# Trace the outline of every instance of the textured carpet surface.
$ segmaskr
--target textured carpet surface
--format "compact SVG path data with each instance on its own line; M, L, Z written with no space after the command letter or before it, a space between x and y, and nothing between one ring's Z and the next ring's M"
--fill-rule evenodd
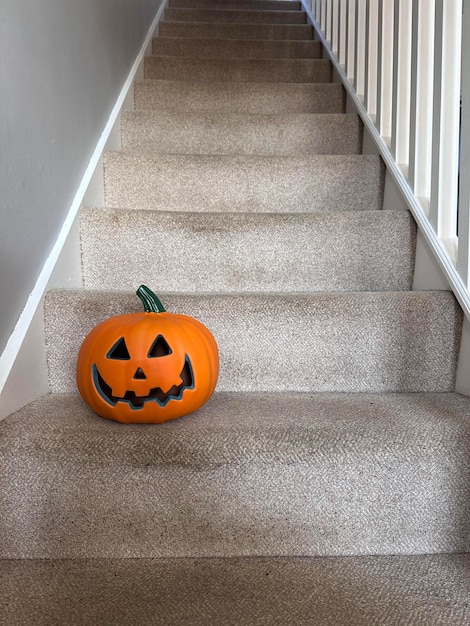
M126 426L97 417L76 395L52 395L31 405L0 424L1 458L1 492L0 556L4 558L194 556L398 554L461 551L469 549L470 519L468 477L470 466L470 399L454 394L218 394L196 414L159 426Z
M160 293L167 310L192 316L204 323L213 333L219 345L221 365L218 389L222 391L382 391L448 391L453 389L462 318L461 310L449 292L370 292L366 293L271 294L181 295ZM141 311L142 304L133 293L65 290L50 292L46 300L46 330L51 390L55 392L75 391L75 363L79 348L86 334L99 322L113 315ZM145 282L146 274L143 270L141 282ZM158 285L147 285L157 291Z
M468 556L436 555L438 556L325 559L248 559L107 560L0 562L0 624L7 626L90 626L440 626L464 626L470 622L468 591L470 583L470 562Z
M165 10L165 19L169 21L182 21L230 23L243 23L254 24L258 23L267 24L306 24L306 14L300 11L266 10L208 9L182 8L170 8Z
M252 157L193 155L155 155L114 152L106 154L104 160L106 200L107 206L115 208L172 210L198 212L287 212L376 210L382 207L384 173L379 157L356 155L294 157ZM152 179L153 185L144 184Z
M153 54L158 55L207 58L215 57L222 58L288 58L300 58L321 59L321 44L317 41L289 41L237 40L186 38L170 38L158 37L153 40L152 44Z
M249 83L193 82L154 80L136 82L134 89L135 108L139 110L166 109L194 112L218 111L228 113L263 114L328 113L341 113L344 109L344 90L339 84L319 84L297 83L290 84L276 83Z
M300 11L302 7L301 3L293 0L169 0L167 5L171 8L182 8L187 9L189 8L204 9L244 10L283 11Z
M142 277L142 267L145 267L146 281L158 286L160 291L230 292L392 291L409 290L412 283L416 226L409 213L404 211L340 212L297 214L188 213L88 209L81 212L83 280L85 288L100 289L104 283L110 289L132 290ZM119 250L119 254L109 255L109 249Z
M122 147L124 151L136 151L157 153L243 155L273 155L278 156L324 154L356 154L361 151L362 139L362 124L356 114L334 114L258 115L172 112L168 111L132 111L121 114Z
M247 59L191 58L158 56L146 57L144 65L146 78L153 79L178 80L187 80L248 82L319 83L330 82L332 74L331 64L328 60L312 59Z
M160 35L167 37L188 37L211 38L242 39L281 40L309 40L313 38L313 30L312 26L305 24L251 24L223 23L211 22L213 23L202 22L162 21L159 26Z

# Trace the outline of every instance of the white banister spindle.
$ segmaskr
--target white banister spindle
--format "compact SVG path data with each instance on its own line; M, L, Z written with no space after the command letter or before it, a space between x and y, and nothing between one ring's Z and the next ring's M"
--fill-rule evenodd
M367 55L368 59L367 67L366 80L365 102L366 110L374 122L376 118L377 108L377 97L378 79L377 75L378 69L378 29L379 19L378 0L371 0L368 4L368 18L367 22L368 42L368 51Z
M330 2L329 0L325 0L324 11L325 16L324 17L324 34L327 41L331 49L331 47L330 26Z
M429 216L431 224L440 239L450 240L456 237L459 142L460 90L461 44L461 31L462 5L461 0L436 0L435 27L433 136L432 159L430 212Z
M348 31L348 42L347 63L346 70L348 79L355 85L355 72L356 42L357 38L356 27L356 20L357 0L349 0Z
M348 17L349 11L348 0L340 0L340 35L339 54L338 58L340 66L344 69L346 66L347 45L348 39Z
M332 2L332 49L334 54L338 59L339 53L339 32L340 6L340 2Z
M375 126L379 134L382 135L382 97L382 86L383 76L382 77L383 68L383 0L378 0L377 32L377 77L376 100L376 111Z
M392 96L391 119L391 137L390 148L396 162L397 126L397 103L399 98L398 89L399 78L398 77L399 48L400 30L399 32L400 12L400 0L393 0L394 7L393 10L393 43L392 84Z
M387 146L390 146L392 130L393 79L393 54L394 14L394 0L381 0L382 20L379 26L381 57L380 66L380 100L379 133Z
M321 3L321 29L325 36L327 35L326 31L327 23L327 10L326 12L327 4L327 0L322 0Z
M332 7L333 3L331 0L328 0L326 10L326 32L327 40L329 43L331 48L333 48L333 22L332 17L333 11Z
M392 136L391 149L397 163L403 170L407 170L409 157L410 96L411 74L411 41L412 21L411 0L395 0L394 13L394 45L393 72L393 91Z
M434 3L427 0L414 0L413 5L413 26L411 60L412 58L411 71L410 150L409 183L415 195L420 201L424 211L428 211L431 183L431 167L433 79L434 39Z
M366 78L367 56L368 41L367 24L367 4L366 0L357 0L356 21L356 28L357 38L356 42L355 79L356 90L360 98L364 101L366 93Z
M460 170L458 234L458 260L457 267L460 276L466 288L470 288L470 4L469 0L464 0L463 27L464 38L462 42L461 69L462 82L461 89L461 133L460 156Z

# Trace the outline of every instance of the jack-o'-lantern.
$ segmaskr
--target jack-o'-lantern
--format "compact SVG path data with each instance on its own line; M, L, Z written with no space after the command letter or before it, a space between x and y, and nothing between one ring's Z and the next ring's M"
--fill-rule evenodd
M144 306L144 312L119 315L105 320L92 329L83 342L79 352L77 364L77 385L82 397L96 413L105 418L126 423L159 423L184 416L197 410L210 398L215 389L219 369L218 348L213 335L200 321L188 316L166 312L161 302L151 290L143 285L136 292Z

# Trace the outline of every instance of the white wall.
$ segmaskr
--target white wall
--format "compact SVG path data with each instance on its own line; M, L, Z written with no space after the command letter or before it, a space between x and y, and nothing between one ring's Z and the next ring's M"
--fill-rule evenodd
M0 0L0 299L0 354L4 348L22 312L61 228L98 140L161 2L156 0Z

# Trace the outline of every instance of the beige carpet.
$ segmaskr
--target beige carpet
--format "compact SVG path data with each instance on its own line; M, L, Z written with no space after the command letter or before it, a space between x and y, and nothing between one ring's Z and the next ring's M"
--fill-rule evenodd
M421 557L390 557L326 559L202 559L42 561L0 561L0 624L7 626L466 626L470 621L468 598L470 582L470 557L438 555Z
M105 207L82 208L80 228L84 289L50 291L45 299L45 334L51 392L0 423L0 624L7 626L467 626L470 622L470 556L459 554L470 549L470 399L453 393L463 315L451 292L411 292L416 228L406 211L383 211L384 167L378 155L362 155L362 124L346 107L345 91L332 81L332 65L322 57L299 3L266 0L171 0L150 57L145 60L145 78L135 84L135 109L122 114L122 151L104 154ZM212 330L220 346L221 372L216 394L197 414L160 426L126 426L98 418L77 395L75 376L76 355L86 332L106 317L143 308L133 292L143 282L159 294L168 310L197 317Z
M193 415L159 426L126 426L97 417L76 394L57 394L43 398L0 424L0 510L0 558L175 557L215 556L405 554L470 550L470 399L451 393L376 394L216 393L209 403Z
M284 294L258 293L207 294L188 293L184 295L159 293L167 310L194 316L209 327L218 341L221 357L218 391L398 392L453 391L462 319L462 313L450 292L400 292L288 293ZM92 327L111 315L142 310L142 304L133 292L113 290L105 292L91 289L52 291L46 299L46 326L51 390L55 392L75 392L75 361L81 342ZM146 270L141 270L141 278L147 277ZM140 268L146 264L138 260Z

